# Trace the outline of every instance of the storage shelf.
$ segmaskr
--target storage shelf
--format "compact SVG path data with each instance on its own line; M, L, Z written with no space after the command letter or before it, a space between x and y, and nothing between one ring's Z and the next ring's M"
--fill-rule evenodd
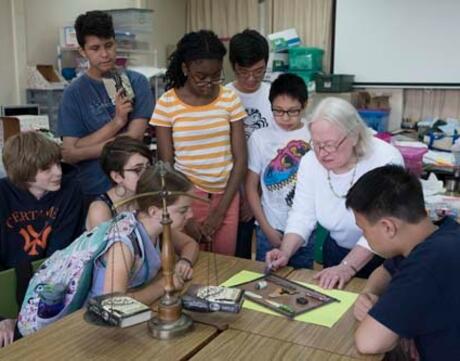
M151 50L143 49L129 49L117 48L117 53L123 53L142 54L154 54L155 52ZM59 47L61 51L78 51L79 48L73 47L63 47L61 46Z

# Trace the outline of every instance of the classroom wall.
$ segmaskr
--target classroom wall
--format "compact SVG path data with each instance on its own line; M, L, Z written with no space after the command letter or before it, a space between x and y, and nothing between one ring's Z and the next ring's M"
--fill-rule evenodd
M186 0L81 0L77 1L69 0L0 0L0 47L2 51L2 60L0 64L0 104L17 104L25 102L25 69L26 65L45 64L56 64L56 47L59 41L59 27L73 23L77 15L89 10L134 7L149 8L154 10L154 19L153 46L158 52L158 66L163 67L167 65L167 49L173 47L185 32L186 8Z
M178 40L183 36L186 31L186 0L147 0L146 7L154 10L154 26L153 43L158 52L158 67L165 67L167 63L168 48L174 47Z
M61 26L72 24L79 13L91 10L136 7L145 7L154 10L153 16L154 20L153 45L158 51L158 66L166 66L166 50L169 44L175 44L185 31L185 20L186 0L147 0L143 1L133 0L81 0L77 1L67 0L24 0L25 4L27 59L27 64L56 64L56 46L60 40L58 31Z
M27 49L27 62L29 65L38 64L56 64L56 47L59 42L59 28L62 26L72 24L78 15L87 11L101 9L137 7L138 1L134 0L80 0L76 1L70 0L24 0L25 18L25 29Z
M15 104L15 95L16 91L15 78L15 69L13 51L13 28L11 16L12 12L11 4L10 0L0 0L0 46L2 57L1 55L0 68L0 104Z

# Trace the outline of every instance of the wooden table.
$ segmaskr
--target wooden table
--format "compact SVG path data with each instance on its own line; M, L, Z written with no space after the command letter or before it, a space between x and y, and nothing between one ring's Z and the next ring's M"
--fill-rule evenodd
M296 321L292 321L285 318L268 315L263 313L245 309L241 311L239 316L235 321L231 323L230 328L256 335L262 336L267 338L299 345L317 350L321 350L326 352L345 356L353 359L366 360L381 360L384 355L365 356L358 353L354 345L354 333L357 327L357 323L352 314L352 308L350 308L340 320L331 328L324 327ZM315 272L311 270L298 270L290 273L287 278L293 280L303 282L313 283L312 278ZM357 292L363 288L365 284L365 280L355 278L346 288L346 290Z
M207 252L200 252L199 258L194 266L194 270L192 283L216 285L220 284L227 280L242 270L264 273L265 263L246 259L221 255L217 255ZM205 324L216 327L219 331L223 331L229 328L231 324L240 318L242 313L235 314L233 313L207 313L186 311L192 318L195 322ZM284 277L294 270L290 267L284 267L277 272L277 274ZM217 267L217 273L214 271Z
M207 252L200 252L199 258L194 267L193 283L207 284L209 279L209 285L216 285L224 282L234 275L242 270L246 270L256 272L263 273L265 268L265 263L246 259L221 255L217 255ZM286 276L294 270L290 267L284 267L275 273L281 276ZM217 267L217 273L214 271Z
M3 349L0 349L0 360L16 360L21 361L32 360L36 361L101 360L113 361L118 360L181 360L190 358L195 352L216 336L217 328L200 324L195 324L195 330L182 337L168 341L161 341L151 338L146 323L123 329L106 327L98 327L87 323L83 318L83 310L80 310L32 335L24 338Z
M195 324L195 330L187 335L170 341L158 341L151 337L145 323L124 329L99 327L87 323L82 319L83 311L79 311L34 334L0 350L0 360L152 360L183 360L187 359L200 360L320 360L328 361L381 360L380 355L366 357L358 354L354 347L353 334L357 326L350 309L333 328L329 328L308 324L249 310L244 309L238 314L207 314ZM210 284L221 283L242 270L263 272L264 263L220 255L216 255L215 260L218 270L216 279L214 269L214 255L202 251L194 270L193 283ZM295 281L310 282L314 272L309 270L294 271L290 268L284 268L277 273ZM364 286L365 280L354 279L346 288L357 293Z
M316 361L352 361L357 360L352 358L319 350L280 340L250 333L231 329L225 331L219 335L210 343L190 359L193 361L206 361L210 360L221 361L255 360L271 361L295 360Z

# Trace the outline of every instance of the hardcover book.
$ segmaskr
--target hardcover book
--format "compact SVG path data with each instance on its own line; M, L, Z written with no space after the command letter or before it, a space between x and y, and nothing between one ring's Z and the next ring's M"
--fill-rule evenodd
M152 314L151 309L147 306L131 297L120 293L112 293L95 297L88 300L88 311L94 314L109 324L123 328L147 321L151 318Z
M192 284L185 294L182 298L183 308L196 311L210 312L219 311L236 313L240 311L243 300L244 291L238 289L219 286L208 286L196 284Z

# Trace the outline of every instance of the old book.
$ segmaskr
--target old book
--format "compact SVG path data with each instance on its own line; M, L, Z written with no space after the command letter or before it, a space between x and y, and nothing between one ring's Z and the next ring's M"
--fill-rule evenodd
M240 311L243 300L243 291L239 289L219 286L208 286L196 284L192 284L182 298L182 302L185 309L207 312L219 311L236 313Z
M152 313L149 307L129 296L119 293L112 293L91 298L88 302L88 311L93 313L109 324L123 328L147 321L151 318Z

